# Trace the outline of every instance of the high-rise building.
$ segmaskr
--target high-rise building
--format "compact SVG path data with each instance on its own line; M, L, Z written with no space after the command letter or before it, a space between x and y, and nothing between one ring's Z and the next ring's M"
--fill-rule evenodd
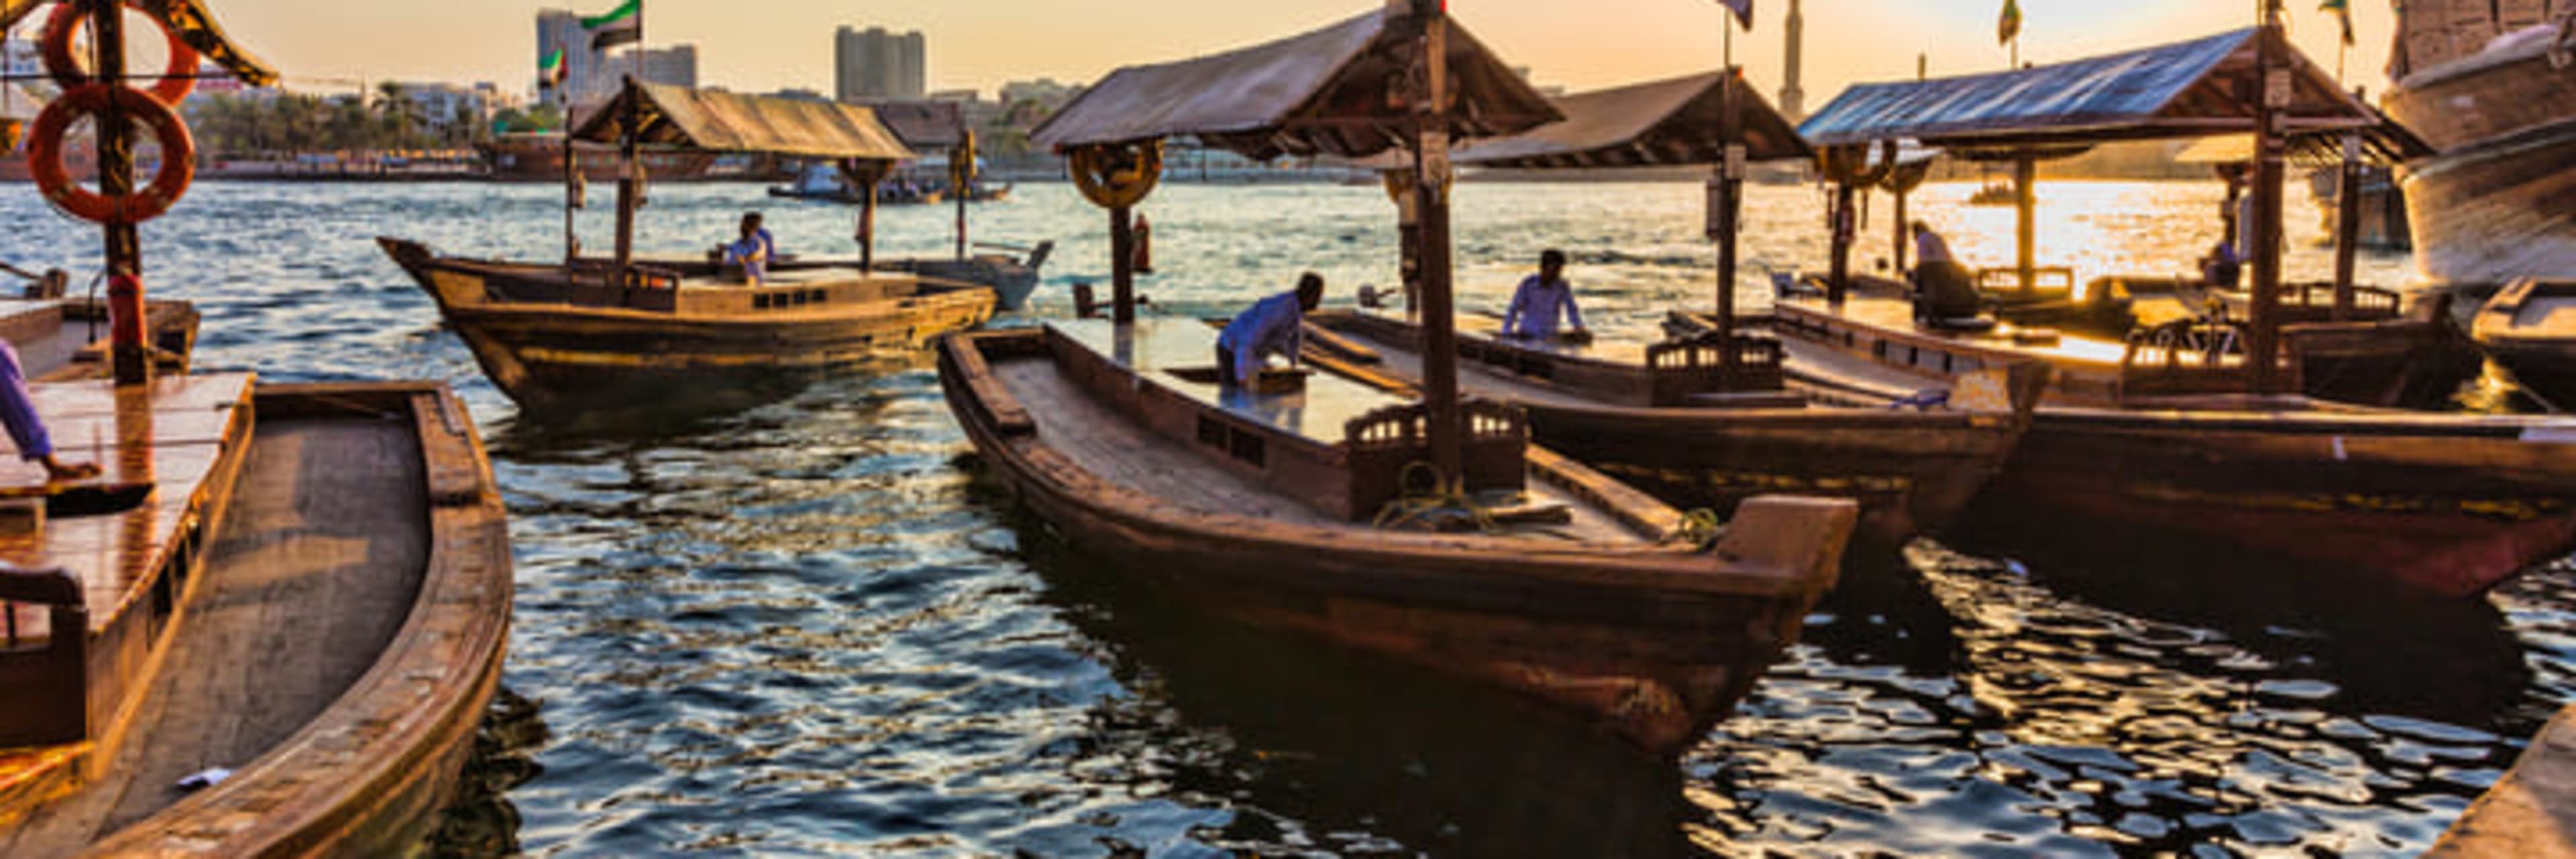
M685 44L663 48L637 48L631 50L629 58L640 70L640 78L647 82L695 88L699 85L697 53L695 46Z
M872 27L864 32L844 25L835 35L836 96L842 102L858 102L892 100L919 100L926 96L926 38L918 31L894 34L881 27Z

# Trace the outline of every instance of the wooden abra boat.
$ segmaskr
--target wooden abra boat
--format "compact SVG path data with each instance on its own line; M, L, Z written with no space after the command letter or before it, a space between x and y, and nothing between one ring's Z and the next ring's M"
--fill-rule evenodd
M2301 307L2283 292L2279 264L2284 152L2291 136L2366 136L2380 121L2290 46L2275 20L2258 29L2053 66L1953 79L1865 85L1841 95L1807 124L1811 139L1827 147L1880 146L1904 137L1947 148L2039 149L2106 139L2256 133L2255 200L2250 320L2238 324L2186 319L2114 343L1999 325L1919 325L1908 302L1834 289L1826 298L1784 300L1775 314L1792 381L1822 396L1886 403L2005 360L2047 359L2059 372L2049 398L1991 491L2001 519L2028 535L2079 534L2087 544L2209 549L2231 561L2284 561L2332 576L2384 581L2444 596L2467 597L2576 546L2576 421L2408 413L2339 406L2298 395L2304 365L2279 356L2347 348L2357 355L2402 355L2421 346L2403 325L2353 316L2360 295L2341 279L2324 306ZM2288 102L2249 98L2278 73L2288 78ZM2081 93L2084 97L2036 102L2009 94L2033 91ZM2155 536L2145 543L2109 539L2123 532Z
M1944 407L1934 410L1816 406L1794 391L1759 395L1710 391L1720 345L1705 336L1657 345L1542 343L1504 339L1483 327L1460 333L1465 391L1524 409L1536 441L1681 506L1728 512L1752 497L1785 492L1852 499L1861 504L1863 533L1878 548L1892 548L1947 527L1997 473L2020 438L2046 380L2046 367L2031 362L1995 390L1998 399L1983 410ZM1317 314L1311 322L1349 344L1339 350L1309 339L1313 359L1384 389L1412 392L1420 379L1419 329L1383 316L1336 312Z
M615 288L609 269L446 258L417 243L380 238L387 252L438 301L441 313L471 348L488 377L524 407L545 411L611 403L652 402L694 393L737 392L755 398L798 386L820 374L864 363L891 350L918 348L940 333L977 326L995 312L991 289L905 274L826 268L776 271L763 287L738 286L739 279L666 270L652 284Z
M1540 442L1681 505L1728 511L1757 494L1786 491L1855 499L1863 505L1865 535L1883 549L1946 526L2001 467L2044 383L2043 369L2032 365L2015 399L1998 394L1991 414L1898 412L1886 409L1809 408L1805 398L1784 388L1777 340L1720 328L1656 346L1505 338L1490 319L1461 321L1456 343L1466 392L1523 408ZM1732 318L1740 186L1751 163L1813 158L1793 126L1744 81L1740 68L1570 95L1552 100L1566 121L1466 146L1457 160L1488 168L1550 170L1689 165L1711 167L1708 229L1717 246L1715 318ZM1424 330L1394 317L1324 312L1312 321L1337 336L1310 336L1309 353L1384 388L1410 392L1422 380ZM1903 195L1929 171L1929 157L1890 160L1889 188Z
M1511 409L1471 403L1468 489L1527 493L1527 500L1493 513L1487 531L1437 534L1383 529L1371 521L1403 499L1407 467L1423 460L1424 406L1334 375L1314 374L1300 394L1222 394L1212 382L1215 332L1194 320L1144 320L1125 326L1095 319L952 337L940 349L941 377L954 411L989 466L1021 501L1080 549L1213 600L1210 604L1258 624L1295 630L1518 691L1581 716L1653 753L1672 754L1701 737L1796 636L1803 616L1832 584L1855 516L1848 503L1768 497L1747 501L1713 549L1687 535L1682 515L1601 475L1526 444L1526 430Z
M950 403L986 461L1027 506L1080 549L1122 562L1140 578L1211 598L1211 607L1249 623L1281 627L1510 690L1576 715L1654 755L1671 755L1696 742L1797 635L1801 617L1832 583L1857 513L1847 500L1754 498L1713 541L1672 508L1529 443L1518 410L1460 397L1450 335L1450 257L1444 164L1418 165L1422 297L1427 323L1424 397L1416 402L1330 374L1300 375L1292 390L1221 388L1216 382L1215 331L1197 321L1137 319L1128 215L1160 178L1160 140L1184 135L1258 159L1299 151L1365 159L1404 144L1446 157L1445 138L1508 135L1558 118L1550 105L1428 0L1388 6L1301 36L1204 58L1117 70L1039 128L1033 139L1067 153L1084 196L1112 212L1114 318L948 338L938 354Z
M2508 286L2482 308L2473 326L2477 341L2532 394L2560 409L2576 408L2576 281L2526 280Z
M678 397L714 393L719 404L770 397L822 373L871 360L887 350L919 347L941 333L977 326L993 315L998 299L991 288L875 269L869 244L874 208L862 216L862 255L856 268L781 265L757 286L709 261L659 266L637 259L631 248L637 189L631 179L620 183L618 253L606 265L483 261L440 256L416 242L380 238L380 245L433 297L495 383L527 409L554 410L592 404L669 402ZM910 154L862 107L755 97L630 82L618 99L575 133L576 139L619 139L631 153L643 142L715 151L756 152L841 159L859 171L878 169Z
M67 456L106 464L108 481L156 483L157 492L139 508L115 515L55 520L1 541L0 606L8 632L0 654L0 685L11 705L0 709L0 854L31 859L78 854L151 856L384 855L411 849L436 825L500 676L513 592L505 515L469 415L441 385L408 384L255 387L246 375L166 377L145 388L94 382L35 385L36 400ZM184 777L222 767L234 774L193 794L174 786ZM12 454L0 469L11 484L43 480Z

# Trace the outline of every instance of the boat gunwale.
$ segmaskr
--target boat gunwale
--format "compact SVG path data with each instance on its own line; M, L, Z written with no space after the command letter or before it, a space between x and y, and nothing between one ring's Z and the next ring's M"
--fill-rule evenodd
M268 384L256 388L254 413L296 402L326 403L383 397L411 412L414 436L422 444L424 530L429 531L419 593L373 666L314 718L226 780L118 831L84 853L96 856L204 856L333 854L401 848L433 826L499 683L508 642L514 587L507 519L484 446L463 404L444 382ZM407 810L413 819L388 830L376 814ZM471 491L451 485L458 473L472 475Z

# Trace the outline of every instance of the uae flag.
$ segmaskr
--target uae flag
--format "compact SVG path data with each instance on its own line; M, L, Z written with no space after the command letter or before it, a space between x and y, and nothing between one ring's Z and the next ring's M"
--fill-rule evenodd
M626 0L619 7L605 14L582 19L582 25L592 36L591 50L595 53L619 46L638 43L642 40L641 0Z
M540 79L542 86L549 88L559 88L569 79L565 51L559 47L547 52L541 60Z

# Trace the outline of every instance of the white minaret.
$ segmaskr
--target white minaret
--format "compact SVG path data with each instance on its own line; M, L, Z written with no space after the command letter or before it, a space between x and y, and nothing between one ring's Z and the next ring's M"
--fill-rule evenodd
M1785 73L1778 106L1784 117L1794 124L1803 120L1803 92L1800 85L1801 75L1803 18L1799 0L1790 0L1786 24Z

